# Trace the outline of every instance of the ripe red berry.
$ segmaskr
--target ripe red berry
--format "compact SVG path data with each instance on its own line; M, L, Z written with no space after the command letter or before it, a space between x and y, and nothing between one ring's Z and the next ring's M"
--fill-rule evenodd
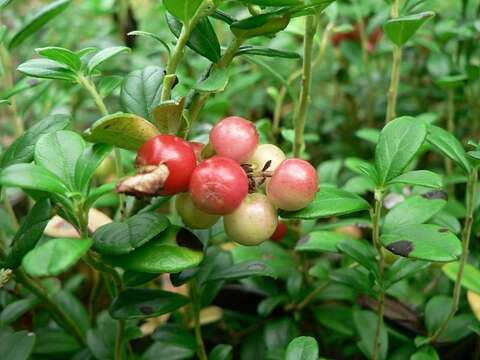
M164 185L162 192L163 195L172 195L187 191L191 175L196 165L196 160L194 152L188 142L178 137L171 135L159 135L146 142L140 149L137 154L136 163L137 167L152 165L156 165L165 164L169 170L169 175Z
M202 157L202 150L204 149L205 145L205 144L199 142L191 141L189 143L193 150L196 157L198 163L201 161Z
M247 175L240 165L233 160L222 156L215 156L199 164L192 174L190 184L190 191L193 203L201 210L211 214L224 215L233 212L241 203L247 195L249 185Z
M272 241L276 241L279 242L287 235L288 231L288 227L286 223L282 222L278 222L277 228L270 238Z
M240 163L246 162L253 154L259 142L259 135L254 124L247 120L236 116L232 116L224 119L214 126L210 134L210 141L217 154L218 155L230 158Z
M267 196L274 205L281 209L291 211L302 209L312 202L318 189L318 176L314 167L306 161L299 159L287 159L274 172L270 181L267 185Z
M219 219L219 215L212 215L205 212L197 208L194 204L189 193L184 193L177 195L175 203L177 211L181 218L184 224L193 229L206 229L212 227Z
M239 207L232 213L224 217L224 225L227 235L234 241L243 245L257 245L270 238L276 229L278 221L278 216L275 208L265 195L258 193L248 195Z

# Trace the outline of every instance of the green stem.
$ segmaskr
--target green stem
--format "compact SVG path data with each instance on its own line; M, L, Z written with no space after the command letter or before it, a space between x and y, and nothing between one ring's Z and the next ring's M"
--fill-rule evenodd
M388 100L387 107L386 122L390 121L396 117L396 110L398 91L400 76L400 72L402 53L402 48L394 44L393 59L391 77L390 87L388 93ZM393 0L392 4L391 15L392 18L397 18L399 15L399 0Z
M16 281L21 284L32 293L38 297L42 303L46 305L49 309L60 321L59 325L60 325L73 335L82 346L86 346L84 336L73 319L72 319L61 309L44 289L32 279L27 276L20 268L14 271Z
M467 200L466 198L467 206L467 211L462 234L462 253L459 265L459 268L456 279L453 292L453 300L452 307L448 315L445 319L442 324L432 336L427 340L430 342L435 342L447 328L449 322L454 316L458 309L461 291L461 285L464 273L465 265L466 265L469 253L469 244L471 236L476 202L476 197L478 182L478 169L476 168L470 173L467 185Z
M122 359L123 347L122 349L123 342L123 338L125 331L125 321L123 320L118 320L118 325L115 342L115 360L120 360Z
M305 299L296 306L296 310L300 311L304 309L306 307L313 301L317 298L318 294L319 294L331 284L328 280L327 282L318 287L311 292L309 294Z
M317 27L317 20L315 15L309 15L306 19L304 42L303 71L302 80L302 86L298 106L295 113L294 120L295 134L293 151L294 153L294 157L299 157L304 147L304 133L307 111L310 101L310 93L312 77L312 63L313 41Z
M448 90L447 105L447 129L450 133L454 134L455 126L454 119L455 121L455 113L454 92L453 88ZM453 175L453 161L449 158L445 158L445 166L447 175ZM449 194L454 194L454 185L452 184L449 188Z
M208 360L201 332L200 316L201 304L201 297L197 288L197 284L193 282L191 285L192 313L193 311L194 328L195 336L197 347L197 355L200 360Z

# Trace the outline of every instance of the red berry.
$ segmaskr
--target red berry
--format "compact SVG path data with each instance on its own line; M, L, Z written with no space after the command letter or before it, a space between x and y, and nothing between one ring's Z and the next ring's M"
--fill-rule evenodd
M198 163L201 161L202 157L202 150L204 149L205 145L205 144L199 142L191 141L189 143L192 148L194 152Z
M233 212L241 203L247 195L249 185L247 175L240 165L231 159L219 156L215 156L199 164L192 174L190 185L190 191L193 203L201 210L211 214L224 215Z
M136 165L139 167L149 165L156 165L165 164L169 170L169 175L165 183L162 191L162 195L172 195L187 191L191 175L196 165L196 160L194 152L188 142L178 137L171 135L159 135L146 142L140 149L137 154Z
M282 240L286 235L288 232L288 228L287 224L283 222L279 222L275 231L270 238L272 241L276 241L278 242Z
M287 159L274 172L270 181L267 185L267 195L274 205L281 209L291 211L302 209L312 202L318 189L318 176L314 167L306 161L299 159Z
M243 245L257 245L270 238L276 229L278 221L277 211L274 206L265 195L258 193L248 195L239 207L232 213L224 217L224 225L227 235L234 241Z
M236 116L232 116L224 119L214 126L210 134L210 141L218 155L230 158L240 163L246 162L253 154L259 142L259 135L254 124L247 120Z

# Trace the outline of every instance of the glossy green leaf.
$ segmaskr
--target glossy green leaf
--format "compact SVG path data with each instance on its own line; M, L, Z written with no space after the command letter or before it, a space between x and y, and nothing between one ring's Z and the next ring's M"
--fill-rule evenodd
M74 132L66 130L62 130L52 133L46 134L40 137L35 147L35 151L34 156L36 164L46 169L59 178L72 190L76 190L75 172L77 161L84 151L86 146L85 142L81 136Z
M298 251L327 252L338 252L337 244L345 240L350 241L357 241L357 239L352 236L332 231L325 231L314 231L308 234L303 237L298 241L295 249Z
M441 188L443 185L442 177L434 172L426 170L416 170L407 172L390 180L388 184L403 184L433 188Z
M461 256L462 249L460 240L452 233L449 230L436 225L428 224L418 224L398 227L382 234L381 239L382 244L390 251L400 256L424 260L439 262L449 262L457 260Z
M356 136L361 139L369 142L373 144L377 144L379 139L380 133L381 132L377 129L371 128L364 128L357 130L355 133Z
M154 108L153 113L154 123L162 134L176 134L179 129L182 122L183 116L183 111L185 107L185 97L183 97L177 102L173 100L166 101Z
M269 57L277 58L296 59L302 58L299 54L295 52L275 49L264 47L247 45L243 46L237 51L236 56L243 55L253 55Z
M283 12L272 12L270 13L264 13L259 15L255 15L245 19L234 22L230 25L230 29L237 38L250 38L254 37L274 34L286 28L290 21L290 15Z
M85 149L76 162L75 171L75 188L82 192L86 194L89 189L91 180L94 175L96 170L101 164L106 157L111 153L112 149L111 145L103 144L96 144L90 146Z
M236 280L252 276L262 276L275 277L275 273L265 262L261 261L247 261L235 264L226 268L220 269L211 273L206 281L231 280Z
M337 188L329 187L323 187L317 194L312 203L305 208L298 211L290 212L280 211L280 216L284 218L301 219L315 219L319 218L343 215L357 212L367 210L369 209L369 203L357 195Z
M95 122L84 134L85 140L96 143L104 143L113 145L122 148L135 151L139 149L145 142L160 134L157 128L152 124L146 120L136 115L123 113L115 113L117 114L108 115Z
M429 193L422 195L412 196L396 206L391 210L388 213L385 217L383 225L384 229L392 229L403 226L415 224L421 224L427 221L438 213L447 203L446 198L446 194L442 192L433 192L436 197L429 197L428 195L433 193Z
M437 353L434 347L430 346L424 346L414 353L410 358L410 360L440 360L440 358Z
M48 59L32 59L25 62L18 66L17 70L22 73L28 76L36 78L40 78L76 82L77 78L76 74L70 69L66 66L56 61Z
M2 354L2 358L10 360L25 360L29 359L33 349L35 342L35 334L24 330L21 331L4 334L0 342L0 353Z
M228 69L221 68L213 71L206 79L202 81L195 85L195 89L201 92L211 93L215 93L224 91L228 83L229 79L229 73Z
M384 127L380 134L379 141L376 148L375 165L378 175L379 185L384 185L389 181L402 174L402 173L412 160L425 140L427 133L426 125L412 117L404 116L393 120Z
M366 310L358 310L353 313L354 324L360 339L357 343L361 350L367 358L372 358L376 332L378 316L375 312ZM378 359L383 360L387 359L388 345L389 342L387 330L384 322L381 324L379 340L380 345L378 353Z
M75 71L80 70L81 64L80 56L73 52L67 49L59 47L55 47L51 46L51 47L38 48L34 50L40 55L49 59L63 64Z
M42 135L64 129L70 124L70 117L63 115L52 115L40 121L27 130L26 132L16 139L4 153L0 160L0 169L14 164L31 162L33 160L35 144Z
M9 44L9 48L13 49L19 46L24 40L33 35L46 24L65 10L71 2L71 0L57 0L46 5L39 9L23 26L18 32L14 35Z
M431 11L428 11L417 14L404 16L391 19L386 22L384 29L386 34L392 42L398 46L402 46L416 33L419 28L435 15L435 13Z
M104 225L95 231L93 235L94 246L95 250L103 254L110 255L116 255L129 253L138 248L152 239L163 231L169 226L169 222L167 218L160 214L152 212L145 212L133 216L122 222L117 222Z
M63 272L72 266L76 264L79 259L88 251L92 244L92 239L79 239L55 238L33 249L23 258L22 265L27 273L33 276L55 276Z
M163 3L167 10L173 15L185 23L189 21L195 14L198 9L202 3L202 0L164 0Z
M341 251L349 256L361 265L372 272L377 273L377 268L376 253L374 249L370 244L365 241L361 240L344 240L337 244L337 248Z
M100 80L97 87L99 92L102 97L107 97L112 94L115 90L121 86L125 79L121 76L116 75L112 75L110 76L103 76Z
M185 229L174 226L170 226L167 231L164 231L141 247L126 255L112 256L102 256L106 261L114 265L123 267L128 270L145 273L170 273L179 272L196 266L202 261L203 257L202 245L197 237Z
M387 269L385 277L386 285L387 287L392 285L400 281L425 269L430 266L430 262L417 260L413 260L401 257L397 260Z
M40 166L28 163L29 164L15 164L4 169L0 174L0 185L8 187L17 187L25 189L42 191L62 194L69 191L68 190L67 186L63 183L61 179L47 170Z
M160 315L172 312L184 306L190 302L190 299L182 295L166 291L154 289L134 288L130 288L121 292L113 301L110 307L109 312L113 318L125 320L130 319L141 319L160 316Z
M191 49L200 55L215 63L221 58L221 51L220 44L215 31L215 30L207 16L200 20L196 26L191 32L187 45ZM167 14L167 23L172 33L178 38L181 32L182 26L181 22L174 17Z
M99 65L100 65L106 61L122 53L128 52L131 50L127 47L121 46L115 46L117 47L112 47L104 49L98 52L89 59L87 66L87 70L90 75Z
M296 338L290 342L288 346L286 351L285 360L317 360L319 355L319 350L317 341L313 337L307 336L302 336Z
M28 252L34 248L41 237L42 237L44 230L52 216L50 203L48 199L43 199L38 201L28 213L24 219L12 242L11 247L6 257L5 262L6 266L11 269L15 269L20 265L23 258Z
M17 320L27 312L34 308L34 307L40 303L39 299L35 297L30 297L28 298L21 299L10 303L4 307L0 314L0 326L5 327L9 325Z
M122 85L121 92L121 104L124 110L129 113L135 114L151 121L153 109L159 105L161 101L161 94L164 75L163 69L157 66L148 66L143 69L134 71L128 74Z
M480 271L474 266L467 263L465 266L461 284L463 287L476 293L480 295ZM454 282L456 281L459 269L459 262L451 262L453 263L445 264L442 268L442 270L447 277Z
M461 143L456 139L454 135L443 129L433 125L428 126L428 132L427 141L435 147L436 149L456 163L459 166L468 173L471 171L471 166L466 157L465 151Z

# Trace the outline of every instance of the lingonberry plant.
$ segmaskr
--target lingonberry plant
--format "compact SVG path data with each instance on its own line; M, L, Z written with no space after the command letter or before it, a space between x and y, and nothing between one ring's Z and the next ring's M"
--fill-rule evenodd
M0 1L0 358L11 360L41 359L290 360L345 359L476 359L480 356L479 187L480 146L479 95L480 63L478 1L390 0L83 0Z

